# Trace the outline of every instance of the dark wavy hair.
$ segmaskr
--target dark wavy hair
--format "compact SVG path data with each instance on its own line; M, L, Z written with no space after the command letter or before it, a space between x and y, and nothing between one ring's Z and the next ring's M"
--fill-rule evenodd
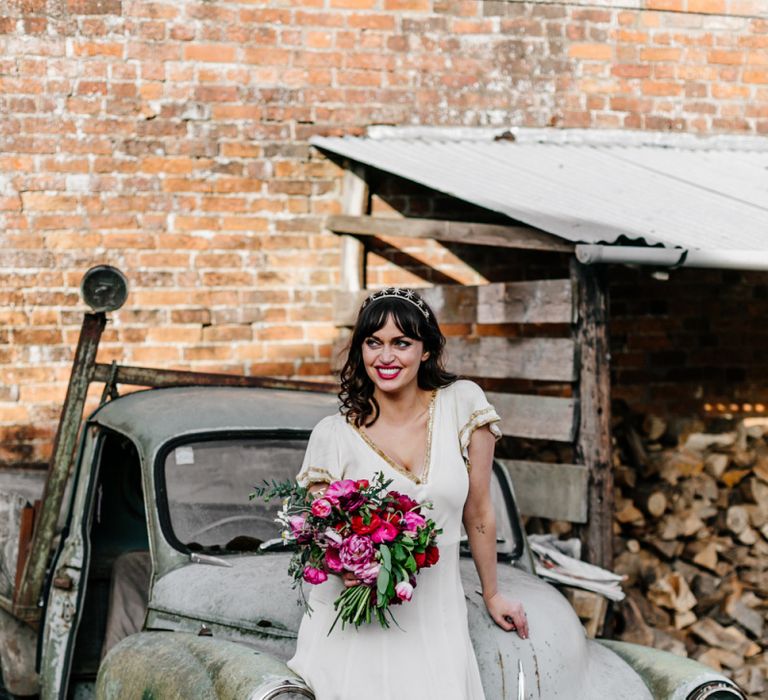
M339 393L342 414L357 426L373 424L378 419L380 408L374 396L374 384L367 375L362 355L362 345L365 340L383 327L390 316L400 331L406 336L423 343L425 352L429 352L428 358L421 363L417 375L418 386L426 391L448 386L459 377L444 369L442 359L445 339L432 311L424 301L423 306L428 312L428 318L411 302L401 298L385 297L373 300L361 308L349 343L347 360L341 372L341 389Z

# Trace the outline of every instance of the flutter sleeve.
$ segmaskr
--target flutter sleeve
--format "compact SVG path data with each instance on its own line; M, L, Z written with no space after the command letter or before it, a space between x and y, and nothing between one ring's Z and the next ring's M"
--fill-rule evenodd
M302 486L306 487L313 483L328 483L342 479L344 471L340 456L339 442L337 434L338 422L337 417L331 415L321 420L314 428L310 436L301 469L295 480Z
M455 383L460 446L463 456L468 462L468 447L473 433L477 429L486 425L497 440L503 435L499 426L500 418L493 405L489 403L482 389L476 383L466 380L460 380Z

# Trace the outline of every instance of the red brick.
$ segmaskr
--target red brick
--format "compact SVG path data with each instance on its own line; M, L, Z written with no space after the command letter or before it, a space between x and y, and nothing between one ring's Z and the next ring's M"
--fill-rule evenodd
M592 60L599 60L601 61L610 60L613 51L611 46L603 44L598 44L582 43L580 44L574 44L569 47L568 55L573 58Z
M234 62L236 59L236 47L225 44L190 44L183 47L183 60L193 61L212 62Z

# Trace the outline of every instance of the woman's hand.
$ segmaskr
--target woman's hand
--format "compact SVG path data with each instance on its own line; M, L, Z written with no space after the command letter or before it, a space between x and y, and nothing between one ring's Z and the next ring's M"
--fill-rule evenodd
M354 587L360 584L361 582L352 572L346 571L340 575L345 587L350 588Z
M528 624L526 615L522 605L519 601L510 601L498 592L489 598L483 597L487 610L496 624L503 629L507 631L511 631L516 630L520 638L527 639L529 634Z

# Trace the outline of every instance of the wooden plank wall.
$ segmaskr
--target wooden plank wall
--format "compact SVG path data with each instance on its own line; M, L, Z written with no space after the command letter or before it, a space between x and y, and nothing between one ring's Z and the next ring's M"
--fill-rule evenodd
M421 290L422 295L433 309L442 324L560 324L569 328L567 337L449 337L446 348L447 367L458 374L475 377L568 383L575 385L578 375L575 340L569 334L576 314L572 279L557 279L526 282L498 283L476 286L437 286ZM515 485L518 504L523 514L582 523L587 522L588 486L588 467L575 464L555 464L516 460L504 460ZM574 443L578 424L578 401L577 397L543 396L533 394L489 392L488 396L502 417L502 431L506 436ZM341 330L353 324L360 305L368 292L338 293L335 306L335 320Z

